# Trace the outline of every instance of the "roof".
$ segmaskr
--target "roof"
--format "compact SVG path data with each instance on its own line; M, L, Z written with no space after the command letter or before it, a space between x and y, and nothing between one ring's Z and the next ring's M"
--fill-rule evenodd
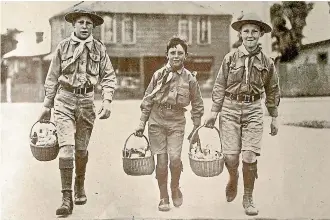
M328 39L326 40L320 41L308 44L303 45L301 46L301 50L303 50L317 47L326 45L330 45L330 39Z
M3 58L6 59L16 57L30 57L46 55L46 54L50 53L50 50L49 45L47 45L40 43L41 44L33 45L28 49L24 48L20 47L22 48L17 47L16 49L9 52L4 55Z
M26 33L22 32L18 37L18 41L17 48L3 55L3 58L6 59L14 57L26 57L41 56L50 53L50 43L46 41L43 41L39 43L36 43L35 38L35 33Z
M108 13L121 13L144 14L160 14L183 15L231 15L228 13L224 13L218 10L213 7L206 5L205 2L201 3L192 1L133 1L98 1L96 2L84 2L75 5L53 16L51 19L55 17L64 15L77 5L80 7L85 7L99 13L105 12Z

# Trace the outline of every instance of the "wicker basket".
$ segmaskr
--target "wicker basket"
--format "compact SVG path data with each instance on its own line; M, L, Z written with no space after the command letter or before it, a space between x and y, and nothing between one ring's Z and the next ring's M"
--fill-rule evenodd
M124 172L128 175L134 176L151 175L153 172L155 168L154 156L152 155L148 157L140 158L129 158L126 154L126 146L129 139L135 133L133 133L126 139L123 151L123 166ZM145 135L144 137L147 143L147 146L146 151L150 150L150 145L148 140Z
M190 143L189 152L189 156L190 166L192 170L197 176L204 177L212 177L217 176L222 173L224 165L224 156L222 153L222 149L220 132L215 126L214 128L218 133L220 140L220 148L221 146L220 152L220 156L219 158L211 159L198 159L194 158L192 153L191 152L192 147L193 145L191 141ZM199 129L205 126L203 125L199 127L198 127L193 134L191 139L189 140L193 140L194 136L197 134ZM199 140L197 143L199 148L201 149L201 144Z
M50 124L55 127L54 123L53 123L49 121L45 122L41 122L37 121L31 128L30 133L30 148L33 155L38 161L50 161L55 160L59 152L59 148L58 141L56 145L50 146L39 146L35 145L32 141L32 132L34 127L39 123L45 123Z

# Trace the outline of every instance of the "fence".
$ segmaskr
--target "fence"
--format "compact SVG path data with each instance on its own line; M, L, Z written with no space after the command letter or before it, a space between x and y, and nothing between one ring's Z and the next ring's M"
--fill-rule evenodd
M298 66L291 64L280 64L278 69L280 78L281 93L283 97L288 97L311 96L330 96L330 65L312 64L306 64Z

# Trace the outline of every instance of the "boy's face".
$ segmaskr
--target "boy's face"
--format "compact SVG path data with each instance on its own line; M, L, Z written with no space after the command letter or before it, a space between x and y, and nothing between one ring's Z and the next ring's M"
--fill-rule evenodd
M243 45L245 46L248 51L252 51L257 47L259 39L263 34L261 31L259 26L254 24L247 24L243 25L240 32L240 36L241 36L243 41Z
M94 29L93 21L87 16L81 16L77 18L73 24L74 30L76 37L82 40L84 40L88 38L92 33L93 27Z
M168 60L170 65L174 70L178 70L182 68L183 66L184 61L186 58L186 54L183 48L180 44L176 45L176 46L169 49L167 55Z

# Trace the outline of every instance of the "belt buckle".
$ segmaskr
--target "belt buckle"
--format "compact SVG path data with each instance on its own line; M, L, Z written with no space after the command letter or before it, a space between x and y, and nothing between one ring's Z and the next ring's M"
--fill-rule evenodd
M244 99L243 102L246 103L250 103L251 101L251 96L249 95L243 95Z
M172 105L166 103L165 106L166 109L171 110L172 109Z
M87 90L87 88L85 87L83 88L75 88L74 91L75 94L82 94L82 95L86 94Z

